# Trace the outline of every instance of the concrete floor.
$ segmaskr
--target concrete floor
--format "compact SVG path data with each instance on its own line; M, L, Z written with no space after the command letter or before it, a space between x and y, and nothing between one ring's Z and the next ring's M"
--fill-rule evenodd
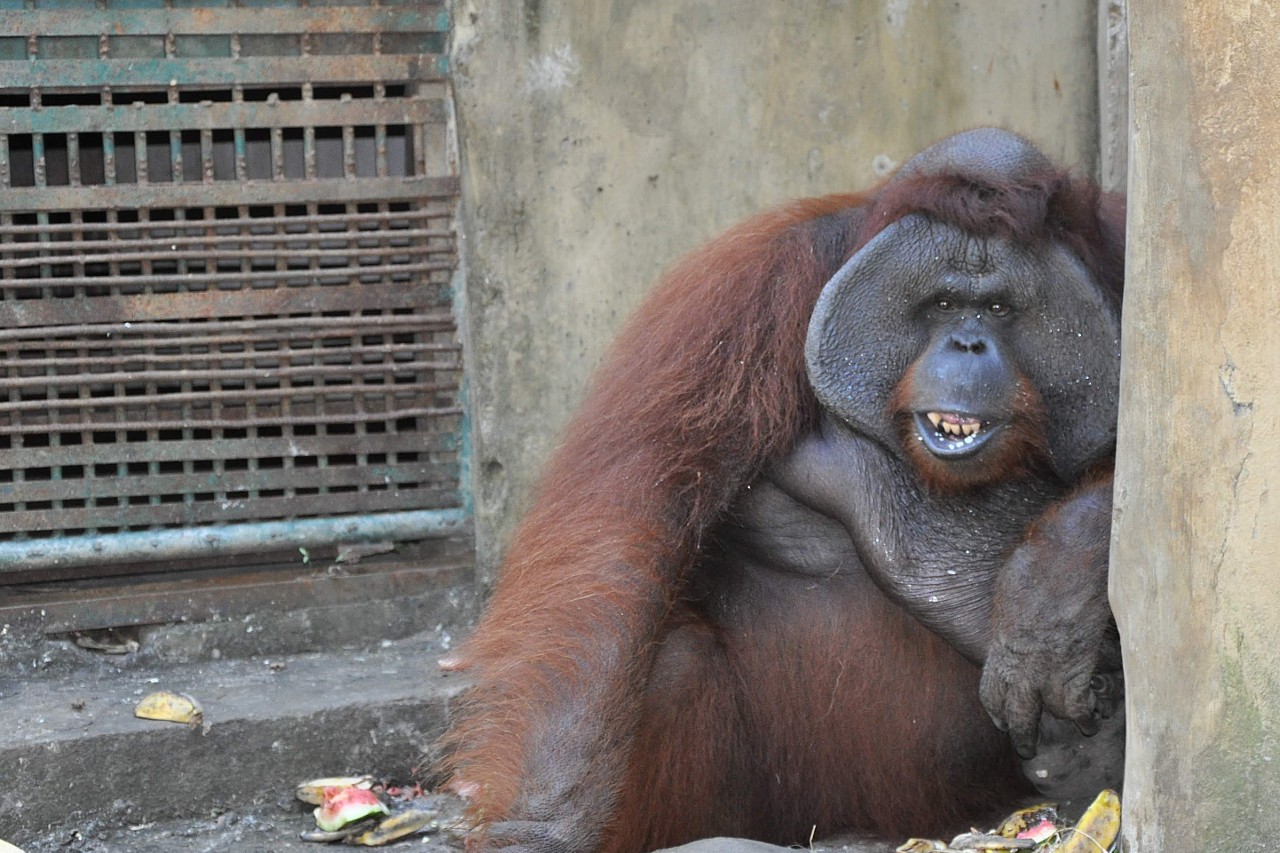
M211 850L252 848L210 846L198 836L211 831L210 844L269 836L261 849L284 850L283 843L308 826L292 794L297 783L311 778L369 772L398 783L410 783L430 744L443 728L448 702L464 685L460 679L439 674L435 662L443 650L435 631L367 649L343 649L260 658L204 660L178 664L136 665L105 659L89 673L82 668L30 678L0 677L0 780L0 837L27 850ZM193 730L182 724L137 719L132 712L141 696L160 689L189 694L202 705L206 727Z
M0 730L0 837L31 853L182 853L186 851L252 853L319 852L325 845L300 840L299 833L314 828L311 807L294 799L295 784L308 778L368 772L395 782L411 781L422 756L444 723L448 703L466 684L460 677L439 674L435 662L446 648L434 631L370 648L150 665L126 665L121 659L97 659L93 673L77 666L36 678L0 677L0 703L6 724ZM202 703L207 730L135 718L132 712L139 698L158 688L189 694ZM456 853L462 849L462 836L447 830L398 842L387 849ZM888 853L895 845L847 836L812 846L817 853ZM460 816L460 803L446 799L439 823L448 826Z
M32 840L24 847L25 853L184 853L321 853L328 847L337 850L353 849L342 845L326 845L300 840L299 833L314 826L308 807L299 804L295 807L261 807L246 812L228 811L215 818L168 821L121 828L65 827ZM459 853L464 849L462 835L445 830L398 841L383 849L419 853ZM812 853L891 853L898 844L850 835L816 841L807 849ZM671 853L784 853L785 848L737 839L717 839L673 849ZM442 815L442 823L457 817L458 806L455 802L451 810Z
M450 702L466 685L462 676L441 674L435 662L454 645L472 611L465 594L437 593L455 599L434 629L398 639L368 641L389 618L378 606L365 605L324 613L274 612L268 607L234 619L156 627L138 635L139 646L128 654L106 655L0 625L0 837L29 853L184 853L188 851L251 853L319 852L325 845L300 840L299 833L315 828L311 809L293 796L297 783L317 777L369 773L394 784L411 784L446 719ZM204 728L135 718L137 700L158 689L188 694L202 704ZM398 842L387 849L456 853L463 848L462 836L448 829ZM814 853L888 853L900 844L849 836L813 843ZM449 827L460 814L460 803L447 799L438 822ZM760 849L749 843L713 853L751 853ZM312 652L320 635L332 644Z

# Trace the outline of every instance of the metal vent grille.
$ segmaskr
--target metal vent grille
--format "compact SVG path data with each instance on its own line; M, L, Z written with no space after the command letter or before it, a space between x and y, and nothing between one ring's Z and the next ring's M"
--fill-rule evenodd
M141 9L131 0L84 11L29 9L1 13L0 64L0 540L15 542L245 522L461 508L461 356L452 313L457 185L442 49L448 18L430 3L233 6ZM60 561L94 563L93 547Z

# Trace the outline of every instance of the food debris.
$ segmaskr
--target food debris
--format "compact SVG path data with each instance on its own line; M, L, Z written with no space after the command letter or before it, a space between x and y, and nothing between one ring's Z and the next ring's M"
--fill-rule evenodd
M200 728L204 724L203 710L195 699L185 694L179 694L166 691L156 691L144 697L137 705L134 712L137 718L184 723L192 729Z
M331 788L354 788L371 789L373 785L373 777L368 775L361 776L329 777L310 780L299 784L295 791L296 798L303 802L313 805L323 805L325 790Z
M962 853L966 851L994 851L998 853L1032 850L1041 853L1111 853L1118 848L1121 811L1120 797L1113 790L1103 790L1073 827L1059 818L1056 807L1050 804L1043 804L1016 811L1003 821L997 829L987 832L976 830L957 836L948 843L935 840L912 838L896 849L898 853Z
M371 829L355 835L348 839L349 843L361 846L380 846L411 835L429 830L437 817L437 811L424 809L410 809L384 820Z
M301 783L294 789L298 800L318 806L314 811L317 829L304 831L299 835L303 840L317 842L339 842L359 846L380 846L414 835L450 829L441 824L440 796L425 793L420 785L397 787L376 782L371 775L354 776L320 778Z
M314 813L318 829L327 832L333 832L368 817L389 814L387 807L371 790L355 787L329 787L324 789L322 804L316 808Z

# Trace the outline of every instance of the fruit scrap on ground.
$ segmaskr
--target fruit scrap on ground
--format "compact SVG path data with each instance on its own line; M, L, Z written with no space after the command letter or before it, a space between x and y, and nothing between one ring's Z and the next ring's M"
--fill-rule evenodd
M139 718L184 723L194 730L203 724L203 711L197 701L188 695L162 691L158 691L145 696L135 707L135 716Z
M323 789L323 800L321 805L315 809L315 817L317 825L322 831L329 832L337 831L352 823L374 815L388 815L389 811L379 798L370 790L357 787L342 787L332 786Z
M296 796L304 802L317 805L314 813L318 829L300 833L303 840L321 842L341 842L358 846L381 846L412 835L437 830L439 813L432 798L425 794L419 784L407 788L389 787L375 782L372 776L357 776L320 778L301 783L296 787Z
M324 791L328 788L361 788L367 790L373 788L373 776L362 776L328 777L311 780L299 784L296 789L296 797L303 802L313 805L322 805L324 801Z
M998 828L986 834L977 830L957 836L949 843L926 839L911 839L896 849L898 853L961 853L965 851L994 851L998 853L1031 850L1041 853L1106 853L1116 849L1120 826L1121 806L1119 797L1113 790L1103 790L1073 827L1060 820L1055 806L1044 804L1019 810L1004 820Z

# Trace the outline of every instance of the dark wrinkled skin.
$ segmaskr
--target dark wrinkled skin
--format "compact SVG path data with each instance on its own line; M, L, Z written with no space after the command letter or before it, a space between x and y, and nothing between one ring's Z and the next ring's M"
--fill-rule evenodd
M825 544L823 549L841 553L842 561L809 567L818 576L865 570L885 594L975 663L982 664L989 646L993 586L1005 560L1010 539L1015 538L1056 498L1062 497L1065 487L1052 483L999 484L975 494L932 495L918 481L908 464L828 417L763 483L752 489L742 526L753 530L758 561L782 566L793 561L784 544L770 539L767 532L783 514L781 498L770 501L761 497L777 492L795 504L838 522L838 526L809 524L802 535L791 525L790 535L820 542L824 536L839 541Z
M822 423L773 474L790 496L840 521L861 564L884 593L971 660L985 667L980 696L998 728L1007 730L1024 760L1036 756L1042 714L1074 722L1083 736L1094 735L1115 701L1099 702L1096 675L1120 679L1119 648L1105 591L1111 506L1109 475L1080 488L1074 483L1090 466L1105 465L1114 444L1118 316L1066 252L1026 250L908 217L899 226L905 234L881 235L885 249L870 245L851 264L899 270L903 300L883 301L866 284L875 278L846 268L829 282L810 330L810 374L829 412ZM901 442L931 446L927 422L917 416L926 411L964 412L990 419L987 444L963 457L942 454L943 467L974 487L940 493L925 486ZM1044 399L1048 445L1023 476L1001 477L984 486L992 454L1008 425L1000 420L1014 405L1017 376L1026 376ZM847 377L841 363L867 363L865 330L845 331L875 310L873 326L891 354L878 385L875 376ZM894 377L910 371L910 395L898 403L917 415L905 432L886 417L882 388ZM917 349L891 348L894 341L917 341Z
M1081 733L1091 737L1099 731L1100 720L1113 716L1117 699L1122 696L1120 648L1107 601L1107 574L1112 500L1110 480L1082 487L1068 503L1037 523L1030 539L1016 550L1000 572L995 590L993 622L995 637L987 652L980 691L983 702L998 726L1008 731L1021 757L1028 759L1036 757L1041 711L1075 723Z
M744 561L823 577L865 569L885 594L983 669L981 699L998 727L1008 732L1024 760L1047 747L1063 751L1063 758L1038 761L1030 778L1045 794L1080 796L1105 785L1118 786L1122 762L1110 760L1111 773L1050 790L1045 777L1058 781L1083 748L1114 755L1123 745L1123 733L1093 745L1083 740L1099 731L1099 721L1114 716L1122 692L1118 641L1106 596L1106 562L1110 523L1109 480L1064 503L1047 538L1025 543L1009 558L1007 546L1068 490L1054 481L1004 483L973 494L940 497L923 489L906 463L844 426L828 419L743 499L740 520L732 534ZM1075 722L1076 730L1053 726L1051 743L1037 744L1044 716Z

